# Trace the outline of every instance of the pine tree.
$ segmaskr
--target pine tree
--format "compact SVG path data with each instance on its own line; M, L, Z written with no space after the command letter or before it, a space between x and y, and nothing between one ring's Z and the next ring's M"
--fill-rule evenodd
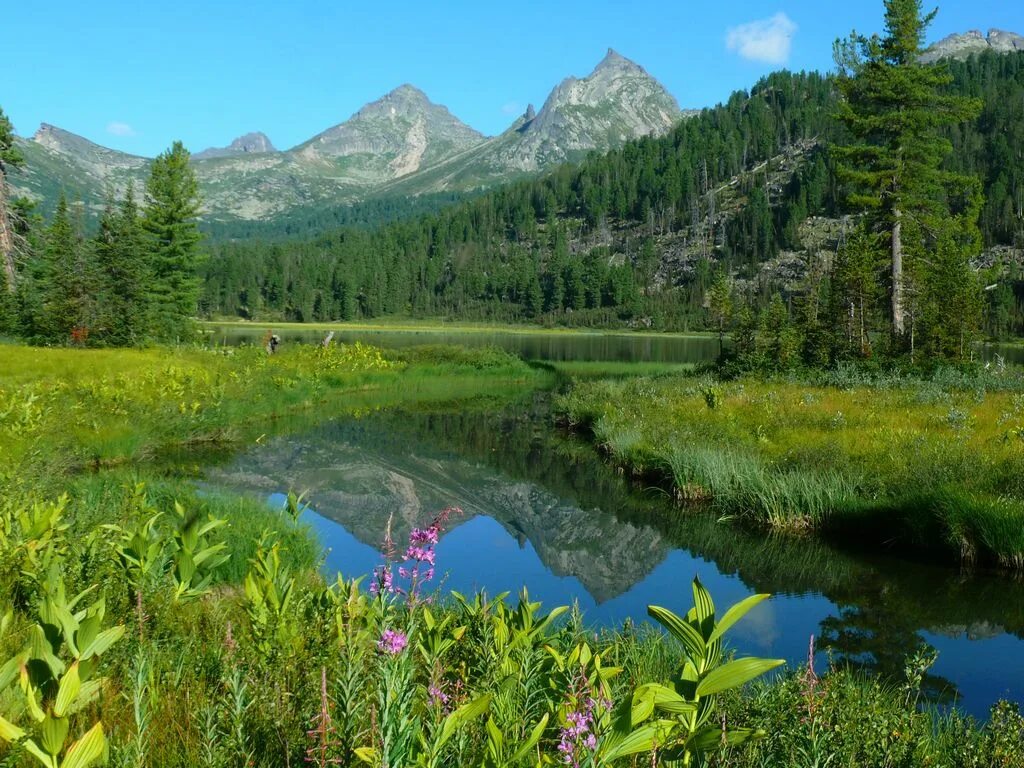
M829 312L832 326L835 330L836 356L841 358L852 357L869 358L872 354L872 336L877 330L878 308L883 292L879 277L885 268L885 259L877 245L878 236L863 229L858 229L849 236L838 250L832 275L832 288Z
M84 343L93 329L96 306L95 300L96 276L89 249L83 243L72 221L66 199L62 193L51 222L46 232L43 253L43 270L41 290L42 312L38 330L44 340L51 343Z
M952 152L951 142L942 135L942 129L973 119L981 110L980 101L944 93L952 78L945 64L920 64L925 32L936 13L922 15L921 0L885 0L885 36L855 36L835 44L841 99L838 116L857 143L836 148L839 176L854 188L849 202L868 210L873 230L883 234L889 257L891 281L889 291L892 332L897 345L905 345L907 330L907 272L915 272L913 260L926 258L940 239L957 252L955 260L966 263L978 223L974 204L976 180L941 170L942 161ZM954 230L938 236L936 231L949 228L951 222Z
M100 219L98 233L92 242L101 283L102 315L100 322L103 341L114 346L127 346L139 343L149 332L148 286L150 282L149 259L133 186L129 185L121 202L115 207L113 200L109 201Z
M5 286L7 294L12 294L16 291L17 274L15 264L15 241L13 224L11 220L8 202L7 174L10 170L22 167L24 162L21 154L14 144L13 127L1 108L0 111L0 260L3 264Z
M712 322L719 332L719 355L722 355L724 347L724 337L727 326L731 320L733 311L732 281L726 272L723 270L718 273L707 294L707 305Z
M146 188L146 202L142 223L147 236L151 264L149 299L153 314L153 329L157 338L165 340L177 340L191 334L191 319L196 313L199 289L197 270L200 262L200 234L197 221L200 205L197 179L189 164L190 155L181 142L175 142L172 147L154 160Z

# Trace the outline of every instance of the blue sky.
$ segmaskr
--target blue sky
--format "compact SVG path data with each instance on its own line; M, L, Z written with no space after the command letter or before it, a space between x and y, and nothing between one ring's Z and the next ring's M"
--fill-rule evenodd
M539 108L551 88L567 75L585 76L611 47L646 67L688 108L711 105L775 68L829 69L832 40L852 30L871 32L881 29L882 0L782 0L778 2L666 0L492 3L484 1L359 3L337 0L270 2L265 0L113 2L53 0L47 3L9 2L3 13L2 41L5 63L0 81L0 103L21 135L32 135L40 122L53 123L102 144L138 154L154 155L179 138L194 152L254 129L266 132L278 148L288 148L349 117L357 108L405 82L415 84L461 119L486 134L501 132L530 101ZM996 27L1024 33L1024 3L1007 0L946 0L930 33L930 40L967 29Z

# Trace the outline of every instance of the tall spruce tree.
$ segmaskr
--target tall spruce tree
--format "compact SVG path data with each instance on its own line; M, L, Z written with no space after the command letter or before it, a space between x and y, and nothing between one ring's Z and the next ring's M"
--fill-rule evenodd
M41 293L42 306L37 331L43 341L62 344L69 342L84 343L94 328L97 280L90 250L83 243L72 217L63 192L45 236Z
M1 108L0 111L0 260L3 264L5 286L7 294L13 294L16 289L17 275L15 263L15 243L14 228L11 218L11 213L8 202L7 177L8 170L23 167L23 157L14 143L13 127Z
M148 287L150 283L150 271L149 258L133 186L129 185L120 203L115 206L113 199L109 200L100 220L98 231L92 242L101 283L102 315L100 323L102 339L105 343L117 346L126 346L137 344L150 333L149 324L151 320L148 301Z
M912 344L913 334L908 332L908 290L914 291L914 304L932 304L940 298L923 294L949 282L919 279L922 273L935 268L931 257L941 246L943 266L961 275L973 248L977 248L977 211L978 185L975 179L944 171L941 165L953 148L941 131L977 117L981 108L980 101L945 93L952 79L946 64L922 64L920 60L926 30L936 13L922 14L921 0L885 0L885 37L854 35L835 44L841 98L838 116L856 142L835 149L840 178L851 186L850 202L867 210L872 229L882 235L890 266L889 300L892 335L899 348ZM957 328L972 324L971 320L952 318ZM973 311L974 301L960 302L964 311Z
M151 270L149 291L154 333L157 338L173 341L191 334L191 319L196 313L199 290L197 271L200 260L200 233L196 219L201 208L196 176L189 164L190 155L181 142L175 142L170 149L155 158L146 187L146 203L142 221L148 237Z

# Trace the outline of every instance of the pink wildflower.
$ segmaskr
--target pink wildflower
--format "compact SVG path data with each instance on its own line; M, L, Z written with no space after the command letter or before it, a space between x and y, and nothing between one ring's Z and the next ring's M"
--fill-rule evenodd
M408 643L408 638L403 632L389 629L385 629L377 643L378 650L389 655L398 655L404 650Z

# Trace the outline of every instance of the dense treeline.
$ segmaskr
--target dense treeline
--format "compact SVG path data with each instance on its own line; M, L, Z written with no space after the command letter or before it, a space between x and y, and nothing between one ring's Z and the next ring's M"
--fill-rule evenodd
M174 341L190 337L200 288L197 268L201 235L198 228L199 199L196 178L189 165L189 154L179 141L155 160L146 186L144 203L141 208L130 185L120 200L109 197L95 233L86 238L82 215L61 196L52 219L45 226L32 214L32 206L21 200L7 218L21 242L12 251L12 270L0 295L0 330L43 344L97 344L129 347L149 341Z
M370 232L338 231L308 242L227 244L217 247L205 270L202 308L206 313L301 320L347 319L397 313L517 320L538 318L576 324L641 321L663 327L709 327L708 296L716 272L744 279L757 290L743 298L764 309L777 287L756 284L760 266L783 250L800 248L799 225L809 216L834 216L849 211L828 145L849 139L836 117L839 96L835 79L816 74L780 72L764 78L749 93L737 92L726 102L678 125L669 136L634 141L622 149L553 171L543 178L514 184L453 208ZM978 224L986 246L1024 243L1024 160L1024 55L988 55L948 64L954 82L944 91L980 97L985 105L980 118L942 129L955 151L945 160L945 169L981 177L986 195ZM1024 323L1024 284L1001 268L997 288L987 294L986 330L994 336L1020 332ZM667 259L664 242L673 238L697 256L677 270L658 269ZM787 154L798 158L792 170L783 165Z

